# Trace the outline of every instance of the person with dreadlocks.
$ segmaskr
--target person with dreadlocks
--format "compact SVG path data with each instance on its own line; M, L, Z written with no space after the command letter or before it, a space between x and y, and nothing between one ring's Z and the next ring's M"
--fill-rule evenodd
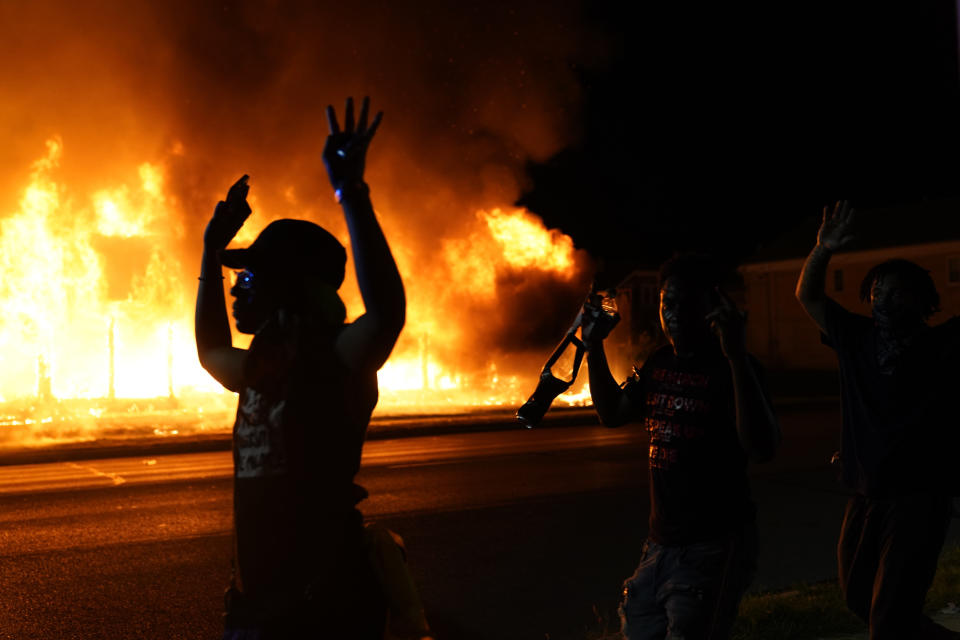
M331 106L327 110L330 132L321 156L347 223L365 314L345 324L346 310L337 293L345 277L346 250L332 234L310 221L290 219L272 221L247 248L226 249L249 215L247 175L236 182L218 205L206 229L196 310L196 341L200 363L217 381L240 394L233 436L234 474L234 523L233 572L226 603L225 640L268 640L311 638L383 639L387 606L384 601L406 584L394 579L399 555L382 530L367 536L357 504L367 493L355 481L368 422L378 398L377 372L389 355L405 322L405 294L400 275L373 209L364 176L365 154L382 116L379 112L368 125L369 100L365 100L355 123L352 100L348 98L342 130ZM254 335L248 350L233 347L225 307L221 266L242 269L231 289L233 314L238 332ZM414 626L407 637L421 638L429 633L418 609Z
M849 608L869 626L871 640L897 639L960 638L921 613L925 597L932 582L951 517L954 484L949 471L956 463L948 458L956 448L956 417L954 407L957 377L955 361L960 343L960 319L954 318L934 327L927 320L940 309L940 297L927 270L912 262L895 258L872 267L862 282L859 299L870 302L871 317L851 313L825 294L825 279L831 255L854 238L854 210L846 200L824 209L816 245L806 260L796 288L797 299L820 330L823 342L835 350L839 364L842 404L841 473L844 484L855 492L846 506L838 544L839 582Z
M648 467L650 494L649 531L636 572L624 584L621 612L624 636L629 640L661 640L668 638L728 639L741 598L755 574L758 548L755 512L746 472L748 461L762 462L772 458L780 440L779 427L764 386L759 364L745 349L744 317L720 287L723 273L716 261L699 254L683 254L661 265L659 319L668 344L653 352L636 374L621 387L610 372L602 344L608 325L584 324L582 334L588 350L590 391L599 417L608 428L640 420L649 434Z

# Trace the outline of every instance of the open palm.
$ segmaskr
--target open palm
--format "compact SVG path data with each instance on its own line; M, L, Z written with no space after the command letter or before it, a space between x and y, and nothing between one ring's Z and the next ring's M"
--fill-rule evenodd
M848 244L853 238L853 226L854 210L846 200L842 200L835 203L832 209L828 206L824 207L822 224L818 233L818 243L830 250L834 251Z

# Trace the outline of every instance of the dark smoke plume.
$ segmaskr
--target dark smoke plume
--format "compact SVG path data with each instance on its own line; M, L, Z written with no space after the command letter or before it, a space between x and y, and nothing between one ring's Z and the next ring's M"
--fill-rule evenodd
M557 340L591 276L584 272L569 280L506 272L498 278L504 293L493 303L469 299L470 283L446 279L438 254L443 239L462 235L476 224L476 210L509 206L522 191L527 161L546 159L578 137L578 66L601 64L608 53L601 38L583 24L580 3L571 0L552 4L493 2L360 3L258 0L213 3L178 0L163 3L100 1L79 3L17 0L0 4L0 81L6 94L0 113L6 145L0 153L0 219L15 210L33 160L42 154L44 140L58 134L65 148L58 177L76 199L95 189L135 179L137 165L148 160L165 166L170 222L183 237L175 252L186 282L197 268L202 230L215 202L241 173L250 173L257 224L279 217L303 217L317 221L345 240L346 232L318 156L327 131L323 108L330 103L341 109L344 97L371 95L373 108L385 110L384 123L371 150L367 174L380 218L406 272L411 308L436 309L442 320L483 326L475 335L483 344L509 350L546 345Z

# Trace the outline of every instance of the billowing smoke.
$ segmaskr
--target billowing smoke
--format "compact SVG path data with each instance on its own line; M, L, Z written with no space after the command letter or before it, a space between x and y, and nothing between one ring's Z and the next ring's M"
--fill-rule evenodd
M190 305L203 230L215 203L238 176L249 173L254 214L238 241L247 242L273 218L304 217L321 223L346 243L347 233L318 156L326 134L325 105L341 110L345 96L371 96L373 108L386 114L371 149L367 172L376 209L404 274L410 303L410 322L398 350L431 348L436 355L460 360L463 368L486 366L497 352L533 351L540 360L544 347L557 340L586 290L591 270L582 251L566 269L508 265L493 272L493 295L477 293L476 272L458 267L451 246L468 253L483 243L462 243L473 235L488 233L483 212L509 208L522 190L526 161L542 160L577 138L578 65L597 63L605 54L601 38L582 23L579 3L451 3L433 0L416 4L257 0L209 3L180 0L158 3L112 0L86 3L18 1L0 3L0 82L5 89L0 114L7 143L0 152L0 219L17 209L35 160L44 154L44 141L57 137L64 145L56 176L72 212L90 209L90 193L141 180L145 162L163 172L163 209L142 235L128 240L100 237L91 240L111 268L110 297L130 296L149 268L177 270L188 294L169 298ZM152 229L167 238L163 261L147 260ZM361 311L355 283L350 275L343 292L352 316ZM461 355L443 354L445 338L455 339ZM501 241L501 253L510 252L509 241Z

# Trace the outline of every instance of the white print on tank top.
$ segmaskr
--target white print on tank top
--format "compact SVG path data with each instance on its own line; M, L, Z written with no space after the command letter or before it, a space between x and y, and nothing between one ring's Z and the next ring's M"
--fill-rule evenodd
M285 401L281 400L270 404L266 397L251 388L247 388L242 405L239 409L234 434L235 458L235 478L246 478L280 475L287 472L287 463L281 421Z

